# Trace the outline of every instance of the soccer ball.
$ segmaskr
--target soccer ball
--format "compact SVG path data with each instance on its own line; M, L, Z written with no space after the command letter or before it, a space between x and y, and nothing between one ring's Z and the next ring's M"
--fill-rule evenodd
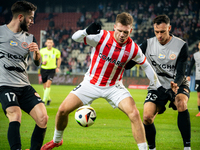
M79 107L75 113L75 119L78 124L83 127L88 127L92 125L93 125L96 119L96 113L94 109L90 106L81 106L83 107Z

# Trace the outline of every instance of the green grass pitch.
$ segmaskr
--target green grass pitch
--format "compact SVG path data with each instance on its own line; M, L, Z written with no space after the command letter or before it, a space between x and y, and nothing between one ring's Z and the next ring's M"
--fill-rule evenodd
M118 109L114 109L108 104L106 100L99 98L93 102L91 106L94 108L97 114L97 118L94 125L90 127L86 128L79 126L74 119L74 115L75 111L70 114L69 119L69 123L64 133L64 137L63 138L64 142L62 146L54 149L61 150L105 150L136 150L138 149L135 141L132 135L130 122L127 116ZM167 108L164 114L157 116L155 120L155 124L157 132L156 140L157 144L157 150L183 150L183 145L181 136L177 126L177 111ZM75 86L70 86L52 85L51 90L51 95L52 101L50 106L46 106L49 118L47 127L48 126L44 142L45 143L52 140L55 126L55 116L59 106L64 99L68 94ZM200 117L194 116L198 113L197 106L197 96L196 92L191 92L191 96L188 104L188 108L190 113L191 123L191 146L192 150L200 150ZM21 135L22 149L23 150L30 148L30 141L32 132L35 125L34 121L30 116L23 112L22 115L22 121L20 131ZM9 121L5 116L2 109L0 109L0 150L9 150L9 145L7 139L7 132ZM143 109L143 103L147 93L147 90L129 89L134 99L142 117ZM40 95L43 96L43 89L42 85L32 85Z

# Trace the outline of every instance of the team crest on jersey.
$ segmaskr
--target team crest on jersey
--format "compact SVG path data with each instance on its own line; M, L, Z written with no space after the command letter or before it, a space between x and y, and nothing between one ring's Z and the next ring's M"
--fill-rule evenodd
M21 46L25 49L28 48L28 43L26 42L22 42Z
M125 55L129 56L130 53L127 51L125 51L124 54Z
M161 54L159 54L158 58L163 59L165 58L165 55Z
M174 54L172 54L168 57L172 60L176 59L176 55Z
M10 41L10 45L13 46L18 46L18 43L13 41Z

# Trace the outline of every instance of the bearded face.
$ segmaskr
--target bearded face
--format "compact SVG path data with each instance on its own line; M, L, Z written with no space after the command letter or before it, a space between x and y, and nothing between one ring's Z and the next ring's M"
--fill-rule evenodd
M29 30L25 17L24 19L20 24L20 28L24 31L28 31Z

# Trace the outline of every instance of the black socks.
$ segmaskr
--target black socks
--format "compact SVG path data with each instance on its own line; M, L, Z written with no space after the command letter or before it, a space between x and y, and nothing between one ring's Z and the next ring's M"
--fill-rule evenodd
M21 145L20 130L20 123L17 121L12 121L14 122L10 122L9 125L7 135L8 140L10 147L11 150L21 149Z
M30 150L40 150L40 149L42 146L46 131L46 128L40 128L36 123L34 130L32 134L31 141L31 146Z
M149 149L151 149L155 148L156 145L155 144L156 130L153 122L151 125L145 125L144 123L144 126L146 134L146 138L148 143Z
M182 112L178 112L178 127L181 133L183 139L184 147L190 147L191 130L190 120L190 116L188 110L188 109Z

